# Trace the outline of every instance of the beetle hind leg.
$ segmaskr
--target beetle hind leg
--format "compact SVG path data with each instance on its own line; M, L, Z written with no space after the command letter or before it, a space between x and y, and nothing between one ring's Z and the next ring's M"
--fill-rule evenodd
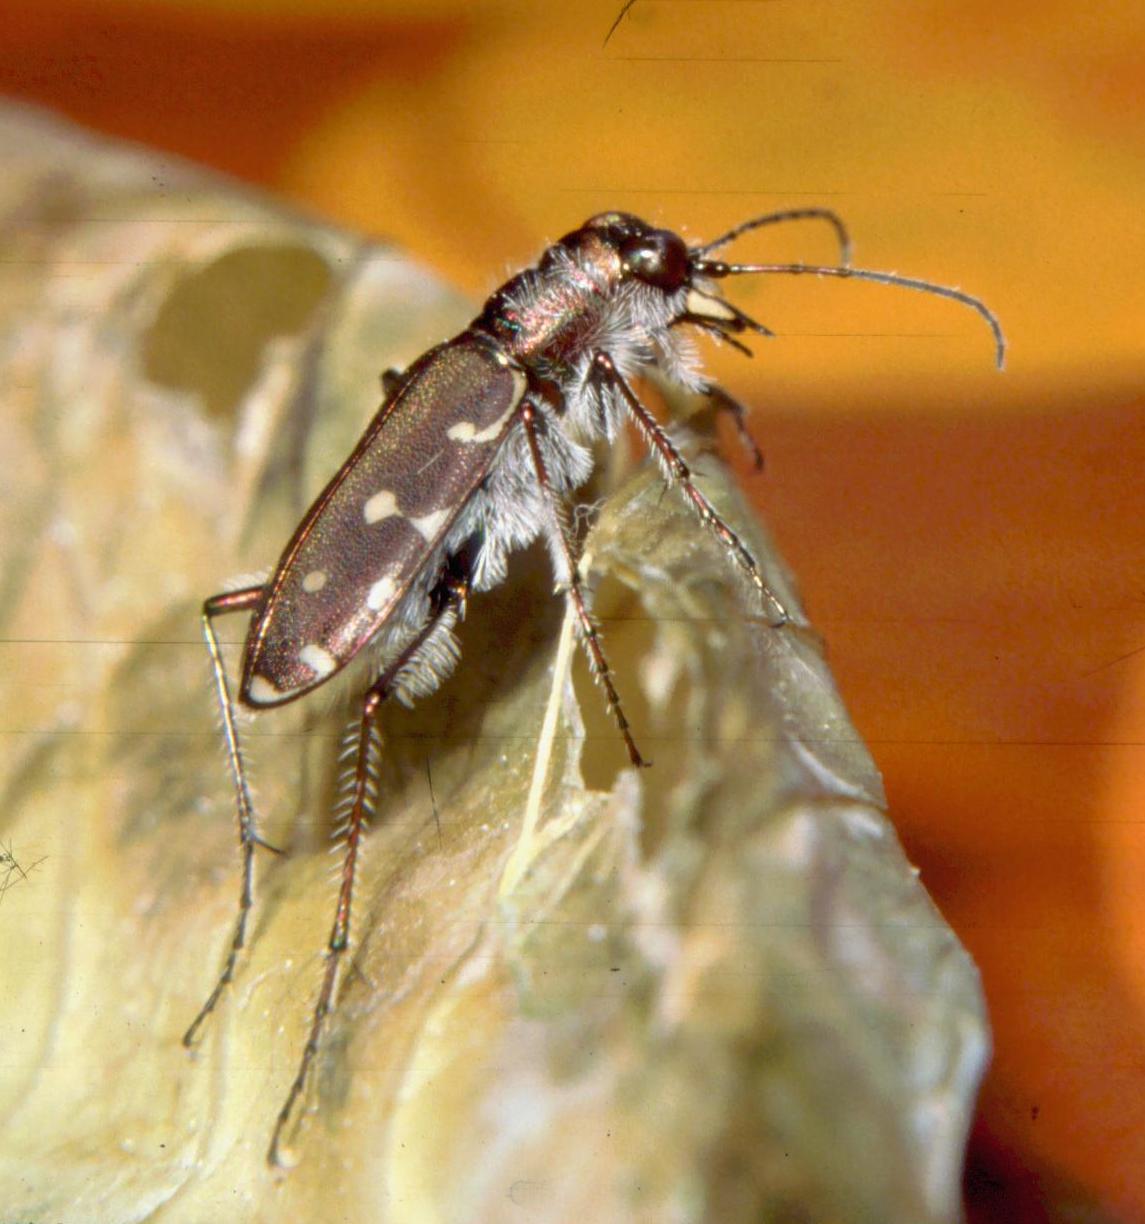
M355 728L351 731L343 757L353 765L335 815L335 836L342 850L337 902L325 953L325 967L306 1042L295 1077L276 1120L266 1159L271 1166L289 1167L293 1162L283 1141L302 1098L329 1019L335 1007L342 960L351 946L354 888L369 816L376 809L381 734L376 725L377 710L388 697L396 697L405 704L435 688L456 657L451 631L468 590L464 577L446 577L440 606L411 642L388 664L364 696Z
M215 985L182 1038L183 1045L188 1048L193 1046L203 1025L214 1010L233 977L238 958L245 945L247 923L253 903L254 850L260 846L275 853L281 853L259 836L238 731L233 701L218 639L214 629L214 618L225 614L253 610L264 591L259 585L216 595L205 600L201 615L201 626L212 664L218 702L222 719L224 739L234 787L242 867L239 905L231 941L222 969Z

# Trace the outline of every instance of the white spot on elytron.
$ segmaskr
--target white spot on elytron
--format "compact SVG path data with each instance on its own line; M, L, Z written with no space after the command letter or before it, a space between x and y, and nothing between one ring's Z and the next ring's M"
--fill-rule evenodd
M388 606L396 589L396 585L392 576L386 575L373 583L367 595L367 606L372 610L376 611Z
M249 699L256 704L271 704L281 700L282 695L278 689L266 676L256 675L252 678L248 691Z
M323 570L312 570L306 574L302 581L302 589L308 593L314 593L321 590L326 584L328 579L327 573Z
M388 490L383 490L370 497L366 502L363 509L365 520L369 525L399 513L395 494Z
M314 643L309 643L300 650L298 655L299 661L309 667L320 677L324 677L332 673L337 667L335 658L323 647Z
M418 518L410 517L408 521L427 541L433 541L436 537L440 528L449 517L452 511L449 507L437 510Z
M447 430L447 437L453 441L463 443L484 443L493 441L500 436L506 423L516 410L524 393L526 386L526 379L522 371L512 370L514 389L508 408L500 417L479 432L471 421L458 422Z
M705 296L691 290L686 297L685 306L688 313L700 317L729 321L735 320L737 316L728 306L719 299Z
M510 411L479 432L473 423L468 421L462 421L450 427L447 431L447 436L450 440L463 443L483 443L495 440L502 431L506 420L513 410L511 407Z

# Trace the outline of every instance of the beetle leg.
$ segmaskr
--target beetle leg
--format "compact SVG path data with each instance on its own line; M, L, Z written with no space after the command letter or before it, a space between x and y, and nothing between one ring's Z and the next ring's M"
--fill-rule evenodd
M587 651L592 671L603 687L633 765L641 768L650 764L641 755L635 743L618 694L612 681L611 671L601 645L599 632L587 608L579 578L577 549L572 539L564 505L554 493L541 449L538 433L541 423L540 415L534 405L526 399L522 409L522 418L536 476L552 521L553 534L563 554L569 576L569 595L581 629L581 637Z
M336 908L325 954L325 968L308 1036L295 1077L277 1118L267 1156L269 1165L283 1167L292 1164L283 1145L284 1133L305 1090L311 1067L321 1047L323 1032L334 1007L342 958L350 947L353 894L363 835L376 800L376 760L381 740L375 722L379 707L400 685L403 676L418 665L420 651L448 617L456 618L468 589L464 579L454 579L445 583L446 600L438 611L388 666L364 695L357 725L352 780L347 796L348 806L338 834L344 847Z
M699 394L709 398L717 410L729 413L745 450L751 458L753 466L757 472L763 471L765 456L746 425L747 411L741 402L720 386L706 379L696 389ZM752 350L734 336L731 331L743 329L729 327L727 321L694 313L686 312L673 319L669 326L690 325L705 331L740 351L749 358L753 356ZM773 334L763 329L769 335Z
M659 459L670 479L678 483L705 525L719 538L751 582L765 606L770 605L775 611L775 618L770 622L773 628L779 628L791 619L783 604L767 585L752 554L694 483L691 470L668 435L634 393L608 353L598 350L593 356L593 367L598 377L619 392L648 446Z
M218 701L223 723L224 737L235 793L237 821L242 862L242 875L238 913L229 950L216 984L182 1038L183 1046L192 1047L200 1028L214 1009L233 976L238 956L245 944L246 927L253 900L253 863L255 847L261 846L276 853L281 853L259 837L238 732L233 703L219 643L213 625L214 617L230 613L253 610L263 593L263 587L257 586L214 595L204 602L201 615L202 629L212 663Z
M747 410L741 402L716 383L705 381L698 392L710 399L717 410L727 412L731 418L744 448L750 457L754 468L757 472L762 472L764 465L764 456L761 449L749 429L746 422Z

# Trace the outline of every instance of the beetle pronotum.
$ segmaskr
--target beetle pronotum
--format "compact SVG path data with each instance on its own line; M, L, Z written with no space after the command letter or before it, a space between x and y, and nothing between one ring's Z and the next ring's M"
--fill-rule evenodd
M391 695L406 704L436 689L458 662L454 627L464 614L468 595L503 581L508 555L544 535L559 585L567 592L591 668L603 688L633 765L644 765L622 708L578 574L578 545L567 520L566 497L586 481L593 467L592 443L611 440L630 418L660 463L668 483L676 485L749 581L773 629L786 623L787 612L767 587L751 553L700 490L675 444L633 391L629 378L649 368L732 412L743 434L744 410L734 398L705 378L685 328L689 326L750 352L738 337L745 332L772 333L719 294L717 281L747 273L804 273L898 285L954 299L978 311L992 328L1000 367L1005 345L998 321L980 300L953 288L850 266L846 231L835 213L810 207L756 216L708 243L690 247L679 236L624 213L600 213L547 249L537 264L498 288L466 330L420 357L404 373L384 375L385 400L359 442L305 515L267 582L211 596L203 604L202 625L211 658L235 794L242 862L240 904L228 953L218 980L183 1039L190 1047L234 975L253 899L253 853L260 844L230 689L213 621L225 613L250 612L237 700L252 711L290 703L324 684L369 646L380 663L357 714L337 832L344 846L339 888L321 985L298 1069L275 1124L267 1159L283 1164L283 1136L304 1091L336 994L340 964L350 944L355 873L366 821L376 805L376 711ZM835 228L843 252L838 265L728 263L711 254L753 229L796 219L823 219Z

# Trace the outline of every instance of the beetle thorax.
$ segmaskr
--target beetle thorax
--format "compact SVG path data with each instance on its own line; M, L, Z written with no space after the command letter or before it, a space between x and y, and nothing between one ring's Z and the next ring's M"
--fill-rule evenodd
M676 313L669 301L675 297L625 278L618 253L613 245L600 240L586 243L573 251L560 244L549 248L536 267L511 280L487 305L480 322L494 332L508 356L525 364L542 361L575 363L580 354L589 351L603 335L615 338L621 317L631 327L634 312L656 324Z
M687 384L695 362L692 347L680 330L669 327L683 310L686 290L669 293L624 275L616 245L594 236L572 249L560 243L548 249L536 267L516 276L488 301L475 326L493 335L508 358L553 381L561 390L574 433L613 436L623 410L591 401L585 390L588 370L597 351L608 352L625 376L635 375L654 361L664 365Z

